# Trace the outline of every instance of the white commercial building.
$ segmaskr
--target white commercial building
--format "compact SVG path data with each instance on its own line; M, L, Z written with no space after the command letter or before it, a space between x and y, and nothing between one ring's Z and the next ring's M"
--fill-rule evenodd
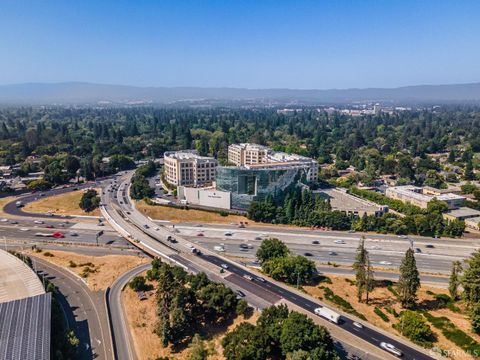
M187 204L197 205L221 209L231 209L231 193L229 192L216 190L216 189L212 187L208 188L196 188L192 187L178 186L178 199L185 200Z
M449 209L454 209L460 207L465 200L465 197L451 193L446 193L440 190L429 187L419 187L411 185L407 185L403 186L399 186L387 188L385 194L388 197L426 209L429 202L435 199L446 202Z
M169 184L177 186L201 186L210 185L215 179L215 172L217 165L217 161L212 157L200 156L196 150L182 150L184 151L169 152L165 152L164 157L164 171L165 179Z
M245 143L233 144L228 147L228 161L233 164L244 167L247 169L294 169L303 168L307 170L307 181L316 181L318 177L318 164L314 159L295 154L290 154L282 152L276 152L265 146L261 145Z

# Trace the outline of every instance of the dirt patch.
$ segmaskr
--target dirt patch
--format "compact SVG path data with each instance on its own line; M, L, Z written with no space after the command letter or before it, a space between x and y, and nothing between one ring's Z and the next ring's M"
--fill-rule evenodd
M339 296L345 300L360 314L366 317L369 323L394 334L401 336L399 332L393 328L393 324L397 323L397 319L393 313L399 314L402 310L401 306L396 297L386 286L377 287L369 296L369 304L361 303L357 302L356 289L353 277L328 276L331 282L323 282L317 286L305 286L304 289L307 293L329 304L334 308L339 306L325 297L325 288L331 289L335 295ZM435 316L446 316L459 328L480 342L480 337L472 333L467 316L445 309L434 310L435 300L433 294L447 294L446 290L426 286L422 286L418 293L418 304L421 304L420 308L428 311ZM455 350L456 356L452 356L453 359L475 359L468 355L442 335L441 331L429 324L432 330L437 335L437 340L433 345L446 350ZM385 321L373 310L378 307L384 315L388 318L388 322Z
M218 213L205 211L194 209L185 210L172 207L148 205L143 201L140 201L135 204L138 210L151 218L161 220L168 220L174 222L192 222L215 223L237 223L244 222L255 223L243 216L235 215L222 216Z
M157 317L156 312L155 290L147 292L147 299L140 301L135 292L128 287L126 287L122 295L123 304L135 348L138 359L153 360L162 356L176 359L185 360L188 358L189 352L188 348L180 352L173 352L171 347L163 348L161 344L160 339L153 331ZM208 360L224 360L223 352L221 341L226 333L232 330L242 322L245 321L255 324L260 313L254 313L247 321L241 316L236 318L226 331L209 339L204 341L205 347L210 350Z
M73 253L69 252L53 250L45 250L39 253L35 253L29 250L29 254L39 257L58 266L66 268L85 279L89 288L95 291L100 290L104 290L114 282L116 278L128 270L140 265L148 263L150 259L128 255L116 255L94 256Z
M81 215L100 216L100 210L96 208L93 212L88 213L79 208L79 202L85 190L78 190L58 195L42 198L36 201L26 204L24 208L24 212L41 213L53 212L59 215Z

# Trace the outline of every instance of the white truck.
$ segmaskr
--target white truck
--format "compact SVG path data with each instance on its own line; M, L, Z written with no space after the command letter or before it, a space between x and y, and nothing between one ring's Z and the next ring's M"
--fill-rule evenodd
M338 324L340 319L340 314L339 314L332 310L326 307L322 306L320 307L319 307L314 310L315 314L323 317L332 322L336 324Z
M225 250L226 249L222 246L216 245L215 247L214 245L214 250L220 252L224 252Z

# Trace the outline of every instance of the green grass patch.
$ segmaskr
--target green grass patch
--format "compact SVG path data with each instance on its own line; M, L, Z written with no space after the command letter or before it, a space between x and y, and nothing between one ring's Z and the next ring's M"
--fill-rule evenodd
M326 299L332 302L338 306L344 311L351 314L356 316L363 320L367 321L366 317L362 314L356 311L353 307L348 301L337 295L329 288L328 287L324 287L324 293L325 299Z
M466 352L470 354L480 354L480 344L474 339L463 331L457 327L446 317L436 317L427 312L423 312L423 314L428 321L435 327L440 330L445 337Z
M391 284L387 286L387 288L395 297L396 298L400 297L399 296L398 292L396 290L393 285L391 285Z
M374 309L375 314L377 314L382 320L386 322L390 322L390 319L388 317L380 308L376 307Z
M394 308L390 307L386 307L385 310L385 311L389 313L395 317L397 317L395 318L399 317L399 315Z

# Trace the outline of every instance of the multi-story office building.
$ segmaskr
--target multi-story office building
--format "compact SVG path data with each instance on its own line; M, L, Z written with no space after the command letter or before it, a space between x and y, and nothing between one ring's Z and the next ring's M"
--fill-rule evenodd
M239 144L233 144L228 147L228 161L233 164L237 166L243 166L248 165L265 163L267 158L267 154L271 151L268 147L261 145L245 143Z
M217 167L216 184L217 190L231 193L231 207L238 209L247 209L251 201L264 199L269 194L275 196L296 182L305 183L316 181L318 177L318 163L313 159L299 155L273 151L265 146L253 144L234 144L229 146L228 157L229 162L237 166L221 166Z
M233 144L228 147L228 160L230 163L250 169L278 170L283 169L302 169L306 170L307 181L316 181L318 177L318 163L313 159L303 156L295 154L289 154L282 152L276 152L265 146L261 145L245 143Z
M165 152L164 157L164 165L165 179L169 184L179 186L201 186L210 185L215 179L215 172L217 165L217 161L212 157L200 156L196 150L183 150L182 151L170 152Z
M427 208L429 202L435 199L446 202L449 209L454 209L459 207L463 204L465 197L451 193L446 193L437 189L429 187L420 187L409 185L399 186L387 188L385 194L387 197L415 205L422 208Z

